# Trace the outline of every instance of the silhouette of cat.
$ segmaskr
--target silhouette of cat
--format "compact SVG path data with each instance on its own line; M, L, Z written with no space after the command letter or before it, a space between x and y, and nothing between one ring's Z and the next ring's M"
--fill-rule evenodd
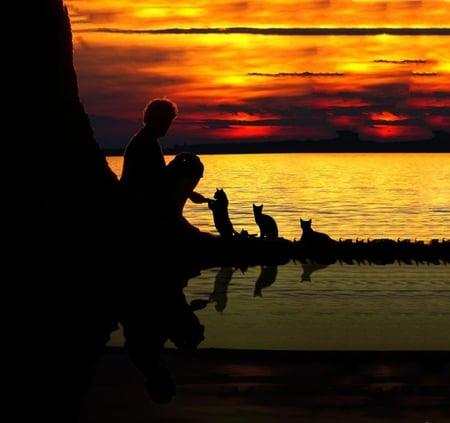
M268 239L278 239L278 228L275 220L270 216L266 214L262 213L263 208L263 204L258 206L253 204L254 219L260 230L260 237Z
M335 240L334 240L328 235L324 233L316 231L312 229L312 219L304 220L300 218L300 224L302 231L302 235L300 241L301 242L309 244L332 245L339 243Z
M208 199L208 206L211 211L212 209L214 223L217 230L222 237L227 237L229 238L235 235L238 235L238 233L234 228L228 213L228 199L226 194L223 189L216 188L214 199Z

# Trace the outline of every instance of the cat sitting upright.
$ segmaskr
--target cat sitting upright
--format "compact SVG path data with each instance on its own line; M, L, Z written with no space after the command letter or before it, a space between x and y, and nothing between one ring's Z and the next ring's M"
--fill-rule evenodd
M300 241L301 242L314 245L329 245L337 243L337 241L332 239L329 235L321 232L317 232L312 229L312 219L304 220L300 218L300 224L302 231L302 235Z
M254 219L260 230L260 237L268 239L278 239L278 229L277 224L273 217L266 214L262 213L263 208L263 204L257 205L253 204Z
M226 194L223 189L216 188L215 194L213 199L208 200L208 206L211 211L212 209L214 223L217 230L222 237L227 237L229 238L235 235L238 235L238 233L234 228L228 213L228 199Z

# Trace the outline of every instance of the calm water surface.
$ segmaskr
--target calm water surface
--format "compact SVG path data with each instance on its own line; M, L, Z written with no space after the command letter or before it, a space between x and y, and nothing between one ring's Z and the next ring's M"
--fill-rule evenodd
M264 270L259 266L250 268L244 272L238 269L210 269L191 281L185 291L188 299L201 298L212 300L206 308L196 313L205 326L205 339L201 347L304 350L450 350L450 269L443 265L398 266L400 265L357 266L334 264L325 268L291 262L275 269L277 273L274 281L264 277Z
M299 220L312 218L314 229L328 233L333 238L404 238L428 240L435 238L450 237L450 154L309 154L300 154L200 155L205 167L204 176L197 188L199 192L212 197L216 188L223 188L228 195L230 216L236 230L246 229L250 233L260 233L253 219L252 203L264 204L264 212L275 218L278 224L280 236L290 240L299 239L301 234ZM191 222L204 231L216 233L211 212L206 205L197 205L187 202L184 214ZM121 175L122 157L108 157L108 161L115 173ZM167 156L168 162L173 156Z
M198 298L209 300L207 308L195 312L205 327L205 339L199 347L300 350L450 350L450 268L445 264L437 265L350 265L338 263L323 267L292 262L273 268L256 266L244 270L231 268L211 268L190 280L185 292L189 301ZM260 154L256 155L204 155L205 173L197 190L211 197L216 188L224 188L228 195L230 216L237 230L244 228L251 233L259 233L253 219L252 203L264 204L264 210L276 219L281 237L292 240L300 237L299 218L312 219L316 230L326 232L334 238L375 238L380 237L421 239L450 238L450 154ZM184 215L202 230L215 233L211 212L206 205L187 204ZM122 159L118 157L107 157L114 172L120 174ZM122 344L122 337L120 331L113 334L112 345Z

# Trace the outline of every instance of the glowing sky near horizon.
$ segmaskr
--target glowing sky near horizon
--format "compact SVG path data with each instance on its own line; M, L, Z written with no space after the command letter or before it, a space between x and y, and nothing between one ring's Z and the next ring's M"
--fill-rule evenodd
M165 140L169 144L254 140L315 139L335 137L337 129L357 131L361 138L385 141L431 138L436 130L450 130L450 1L438 0L409 1L331 0L307 1L196 1L171 3L159 1L73 1L66 1L72 25L75 63L82 103L90 117L100 146L122 148L139 126L144 105L152 97L168 96L178 104L180 113ZM378 28L396 29L397 33L386 33ZM359 35L351 34L357 28Z

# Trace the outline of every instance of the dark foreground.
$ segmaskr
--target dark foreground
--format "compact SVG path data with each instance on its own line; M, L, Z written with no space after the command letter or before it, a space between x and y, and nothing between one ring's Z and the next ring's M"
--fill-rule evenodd
M177 395L170 403L161 405L151 401L145 392L141 373L132 366L123 348L108 348L98 365L92 385L81 406L80 423L92 422L125 423L141 422L190 423L221 423L350 422L389 422L450 423L450 361L448 352L285 352L200 349L194 352L185 352L170 349L165 352L164 358L177 384Z

